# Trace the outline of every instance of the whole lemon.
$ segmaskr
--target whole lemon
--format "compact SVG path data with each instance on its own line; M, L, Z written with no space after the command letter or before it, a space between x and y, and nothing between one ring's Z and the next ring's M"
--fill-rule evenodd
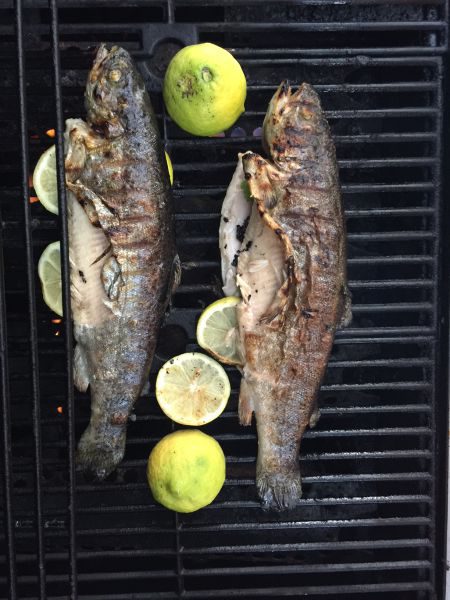
M178 512L189 513L208 505L213 501L223 486L225 479L225 457L221 447L215 439L195 429L177 431L167 435L158 442L149 455L147 470L148 482L155 500L167 508Z
M172 59L166 71L163 88L163 96L168 111L172 119L183 129L194 135L209 136L217 134L230 127L245 110L244 105L246 94L246 81L245 76L238 62L229 52L211 43L204 43L184 47Z

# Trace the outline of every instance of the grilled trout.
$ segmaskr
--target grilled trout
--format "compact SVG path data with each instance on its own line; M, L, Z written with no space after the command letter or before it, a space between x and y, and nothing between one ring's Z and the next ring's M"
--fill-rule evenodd
M98 51L87 81L85 100L88 120L70 119L66 121L66 185L68 190L71 290L75 340L74 377L76 386L82 391L91 388L91 420L79 443L77 453L77 468L90 473L98 479L103 479L114 470L124 456L127 421L147 379L156 344L158 332L171 292L179 272L172 227L172 204L169 179L156 119L145 86L128 53L117 45L108 50L103 44Z
M305 82L295 93L284 81L271 100L263 125L263 144L269 160L251 152L244 153L235 175L247 182L250 194L249 218L244 238L233 262L236 266L236 283L243 300L237 307L242 375L239 402L239 415L242 425L249 425L255 413L258 433L257 488L263 507L281 509L293 507L301 496L301 481L299 469L299 451L301 439L307 426L313 427L319 418L317 396L325 372L337 327L346 325L351 320L350 299L347 289L346 270L345 230L335 150L317 93ZM243 210L232 210L228 199L228 224L235 213L242 219ZM236 194L236 202L242 202L242 194Z

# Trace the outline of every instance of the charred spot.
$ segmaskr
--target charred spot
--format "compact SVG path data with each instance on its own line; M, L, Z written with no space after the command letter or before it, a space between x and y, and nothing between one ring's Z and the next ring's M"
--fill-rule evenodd
M126 424L128 418L127 414L121 413L114 413L111 417L111 421L110 421L112 425L121 425Z
M83 283L87 283L87 281L85 276L82 270L79 270L78 272L80 277L83 282Z
M278 228L274 230L275 234L277 235L281 235L282 233L282 229Z
M280 143L274 142L272 145L274 151L280 153L282 153L284 150L284 148Z
M239 252L237 252L234 256L232 263L231 261L231 266L236 267L237 267L238 260L239 254Z
M250 216L249 218L248 216L244 221L242 225L237 224L236 229L236 239L240 242L242 243L244 238L245 234L249 221Z
M307 319L309 319L313 317L314 315L313 311L312 311L308 309L302 309L301 312L302 316L303 316Z
M247 299L247 301L250 301L252 295L250 294Z
M229 222L229 219L228 218L224 216L223 219L224 222L227 223Z
M112 152L109 150L107 150L106 152L105 150L104 157L108 159L112 157Z
M224 247L224 249L227 249L227 244L225 244Z
M279 96L280 97L287 94L289 90L290 86L290 84L288 80L284 80L280 85L280 89Z
M246 180L252 179L251 178L251 174L247 172L245 172L245 176L244 174Z
M244 251L248 251L251 247L253 243L252 240L249 240L246 245L244 249Z
M100 123L96 123L92 125L92 128L95 133L104 137L108 129L108 125L105 121Z

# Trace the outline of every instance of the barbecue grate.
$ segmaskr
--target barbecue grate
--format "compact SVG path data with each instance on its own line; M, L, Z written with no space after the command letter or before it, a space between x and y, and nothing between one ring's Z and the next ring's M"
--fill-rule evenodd
M308 595L313 598L443 599L444 595L444 559L447 426L447 317L448 281L443 275L444 252L449 231L441 214L443 199L443 115L448 16L445 0L356 1L306 0L302 2L101 0L0 1L1 104L0 109L0 368L3 418L1 460L3 529L0 534L0 599L121 600L144 598L267 598ZM158 410L153 396L142 398L136 408L136 420L129 424L126 459L105 484L95 485L74 474L74 446L89 418L89 395L74 393L71 381L71 323L57 321L41 301L35 263L46 244L57 239L67 240L63 203L61 221L30 200L29 174L41 152L53 142L45 132L56 127L61 182L61 132L64 118L83 115L82 98L86 76L98 41L117 42L131 51L149 77L152 99L175 170L176 229L184 276L161 336L151 378L168 355L195 348L195 322L202 308L217 297L219 269L217 237L221 201L235 165L237 151L261 147L257 135L268 101L280 80L287 77L296 85L306 79L317 87L328 115L337 147L348 227L350 285L354 302L353 325L338 334L321 395L322 417L318 427L305 436L301 455L304 496L295 511L280 515L261 512L254 489L255 429L239 427L236 414L238 385L237 372L229 370L233 391L228 411L204 430L219 439L227 456L228 481L214 505L191 515L173 515L152 502L145 479L145 462L152 445L174 427ZM242 65L248 80L247 112L223 139L195 139L176 128L165 115L158 86L158 64L174 47L159 45L149 60L148 51L158 30L167 38L167 23L174 32L172 42L192 36L230 48Z

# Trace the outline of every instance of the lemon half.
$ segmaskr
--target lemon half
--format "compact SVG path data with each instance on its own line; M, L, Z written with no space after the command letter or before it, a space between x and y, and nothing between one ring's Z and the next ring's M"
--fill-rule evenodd
M56 162L56 152L54 144L42 154L37 163L33 173L33 186L40 202L46 209L54 214L58 214L58 196L57 185Z
M162 410L169 418L178 423L185 425L200 426L210 422L219 416L224 410L230 395L231 388L228 377L223 367L210 357L200 353L191 352L179 355L166 362L159 370L156 381L156 398Z
M63 316L62 297L60 242L58 241L50 244L46 247L41 256L38 263L38 274L41 281L43 297L45 302L50 309L60 316Z
M236 306L241 302L241 298L232 296L228 296L214 302L203 311L198 321L196 334L198 344L210 353L216 358L224 363L237 365L241 363L241 359L239 354L237 345L239 333L236 315Z
M174 432L166 436L158 442L151 452L148 460L147 473L148 482L155 500L169 509L185 513L193 512L209 504L214 500L224 484L225 479L226 463L224 454L218 442L213 438L198 430L189 429Z

